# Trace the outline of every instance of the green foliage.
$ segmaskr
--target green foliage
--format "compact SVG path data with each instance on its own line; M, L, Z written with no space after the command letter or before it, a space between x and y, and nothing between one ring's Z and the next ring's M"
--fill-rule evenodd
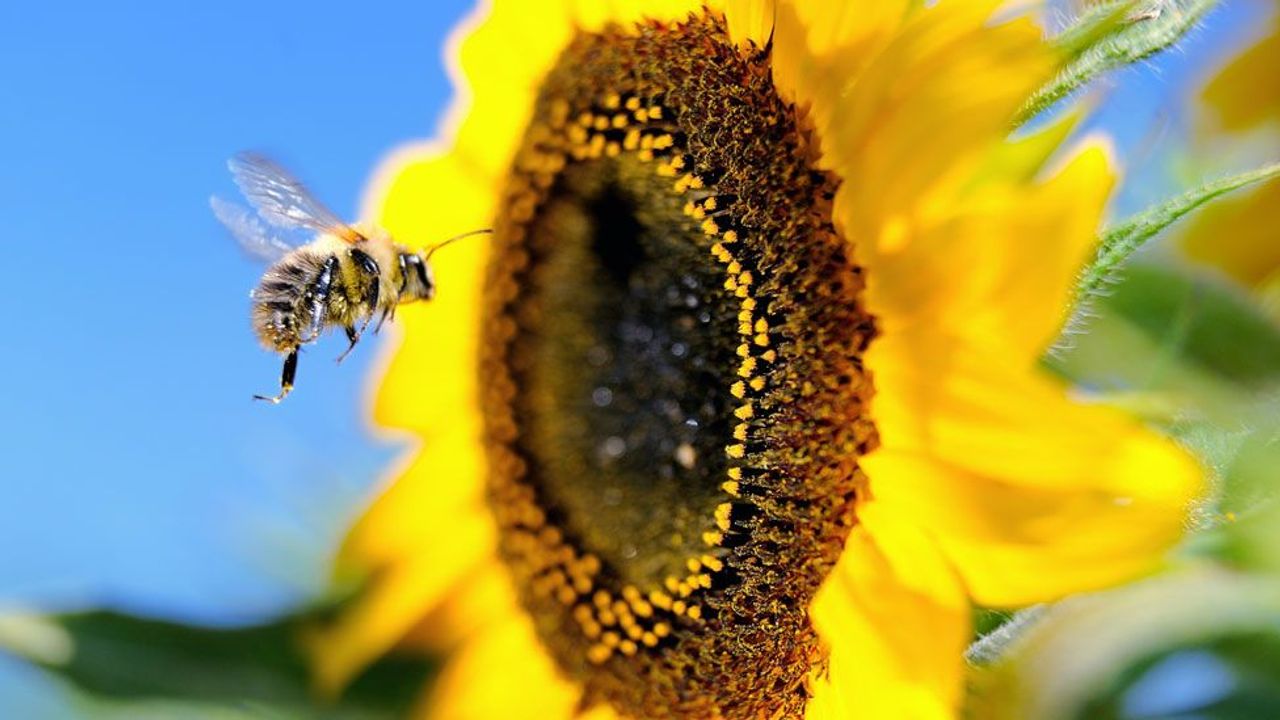
M1243 401L1239 393L1255 393L1280 380L1280 330L1244 296L1234 288L1196 274L1192 269L1153 263L1131 263L1126 271L1124 282L1114 285L1090 308L1090 317L1083 320L1085 332L1071 336L1072 352L1050 361L1074 379L1107 389L1177 392L1183 404L1203 405L1224 394L1231 403ZM1127 354L1117 353L1111 348L1116 341L1124 344ZM1126 328L1138 334L1132 339L1124 337Z
M1083 705L1077 718L1093 720L1117 720L1134 717L1131 707L1136 703L1169 710L1165 716L1183 716L1192 711L1201 720L1254 720L1271 717L1280 706L1280 634L1258 628L1164 650L1134 663L1118 674ZM1179 681L1183 686L1181 694L1170 693L1169 683Z
M238 718L241 710L254 717L315 718L330 720L376 720L403 717L425 686L432 669L429 661L389 658L369 669L340 699L329 701L319 698L312 689L307 661L298 643L301 633L315 619L311 613L289 616L271 624L231 629L202 628L102 611L41 618L47 629L69 641L65 658L56 653L33 657L42 667L73 684L91 702L103 707L121 704L141 708L161 701L209 711L220 708Z
M1155 2L1140 2L1130 0L1102 2L1079 17L1074 25L1067 29L1054 40L1068 54L1069 60L1051 81L1034 93L1018 114L1017 124L1022 124L1107 71L1139 61L1171 46L1186 33L1209 11L1218 4L1218 0L1159 0Z
M1280 582L1271 577L1247 575L1209 566L1201 566L1110 591L1066 600L1045 612L1044 617L1008 647L1008 652L996 662L974 673L969 718L991 720L1034 718L1041 720L1078 720L1100 718L1271 718L1280 690ZM1218 683L1195 683L1206 679L1206 666L1218 674ZM1171 683L1183 692L1170 693Z

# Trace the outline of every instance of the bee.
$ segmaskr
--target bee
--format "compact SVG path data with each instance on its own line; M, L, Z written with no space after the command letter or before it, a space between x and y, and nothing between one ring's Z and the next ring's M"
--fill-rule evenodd
M209 201L214 214L247 252L271 264L250 296L252 326L263 347L285 355L277 396L254 395L255 399L278 404L294 387L300 346L313 342L330 327L342 327L350 344L337 359L340 363L355 347L375 315L379 316L375 334L393 315L400 304L433 298L436 286L428 260L436 250L465 237L492 231L487 229L464 233L417 252L394 242L390 235L378 227L348 225L312 196L302 184L273 161L257 154L241 153L227 162L235 182L258 214L214 196ZM315 235L305 244L291 243L268 230L264 222L282 229L311 231Z

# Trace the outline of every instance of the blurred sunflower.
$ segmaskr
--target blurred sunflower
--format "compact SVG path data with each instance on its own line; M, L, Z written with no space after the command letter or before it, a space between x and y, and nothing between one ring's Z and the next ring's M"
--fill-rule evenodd
M1280 206L1280 181L1274 179L1239 197L1227 198L1207 208L1191 221L1182 238L1183 245L1190 256L1220 269L1254 292L1255 296L1273 319L1280 323L1280 228L1274 220L1276 208ZM1277 80L1277 70L1280 66L1280 3L1272 3L1269 30L1257 43L1234 58L1206 84L1203 90L1204 126L1201 134L1212 140L1228 135L1236 148L1243 145L1241 136L1251 137L1251 156L1280 161L1280 84ZM1213 158L1216 149L1209 147L1204 154Z
M449 140L391 161L378 190L381 222L403 242L426 245L452 233L492 225L494 240L457 246L438 256L439 299L403 313L403 337L377 396L376 421L420 437L422 446L353 529L338 560L341 575L372 578L366 593L314 644L320 683L332 691L393 646L455 650L423 703L423 715L445 718L610 716L655 717L952 717L959 704L972 605L1017 606L1107 585L1153 569L1181 530L1186 506L1199 490L1199 469L1178 449L1112 409L1076 401L1037 361L1062 324L1074 274L1090 249L1113 179L1104 149L1092 144L1049 166L1068 130L1063 124L1009 143L1010 118L1062 62L1029 18L992 19L1001 2L762 3L658 2L498 3L474 16L456 53L465 79Z

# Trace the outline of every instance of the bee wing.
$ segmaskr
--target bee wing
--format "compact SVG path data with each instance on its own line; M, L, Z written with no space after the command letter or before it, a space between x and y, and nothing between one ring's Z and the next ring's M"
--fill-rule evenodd
M273 262L289 252L294 246L269 233L263 223L246 208L214 196L210 200L210 206L215 216L231 233L244 250L255 257L269 262Z
M300 182L281 167L266 157L252 153L240 153L227 162L238 186L264 220L279 227L302 228L335 234L351 242L361 240L360 236L313 196Z

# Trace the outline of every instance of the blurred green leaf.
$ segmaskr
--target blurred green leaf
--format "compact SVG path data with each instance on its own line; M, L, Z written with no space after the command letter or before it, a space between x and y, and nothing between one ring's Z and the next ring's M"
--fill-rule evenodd
M980 637L989 634L1012 620L1014 615L1014 611L997 609L981 608L974 608L973 617L974 634Z
M1045 359L1049 367L1085 387L1109 393L1126 393L1151 403L1146 412L1158 420L1187 409L1242 430L1254 409L1242 415L1241 408L1273 403L1280 381L1280 330L1243 294L1230 287L1198 275L1185 268L1146 263L1132 263L1120 281L1091 308L1089 315L1076 321L1076 329Z
M103 611L31 619L35 632L0 634L0 647L9 646L95 699L123 701L177 701L251 711L254 717L299 717L341 720L374 720L403 717L421 693L433 670L429 660L388 658L371 667L339 700L324 701L312 690L308 664L297 640L315 618L312 613L289 616L269 624L233 629L202 628Z
M1169 719L1193 717L1199 720L1261 720L1274 717L1280 706L1280 635L1273 630L1247 632L1219 637L1155 653L1117 674L1110 684L1083 705L1077 717L1082 720Z
M1220 509L1227 521L1215 532L1218 542L1213 554L1237 566L1280 574L1280 476L1280 433L1274 420L1268 430L1251 433L1233 459L1224 478Z
M1280 689L1274 655L1280 648L1280 580L1243 574L1203 565L1111 591L1068 599L1053 607L1008 646L1008 651L997 662L972 670L969 717L978 720L1075 720L1081 718L1269 718L1275 715L1249 714L1259 703L1274 700ZM1189 654L1218 663L1225 681L1195 694L1189 680L1206 678L1162 664ZM1182 693L1169 692L1169 681L1180 681ZM1164 678L1152 674L1163 669Z
M1067 52L1070 59L1052 80L1038 90L1019 112L1017 124L1022 124L1107 71L1139 61L1169 47L1195 26L1206 13L1218 4L1218 0L1161 0L1157 2L1122 2L1106 1L1080 15L1075 23L1055 38L1060 48Z
M1225 382L1242 389L1257 389L1280 379L1280 330L1247 297L1230 287L1199 276L1186 269L1162 265L1133 263L1126 273L1125 282L1114 286L1100 302L1104 309L1094 311L1099 315L1108 314L1140 331L1146 338L1157 356L1165 359L1160 365L1178 362L1219 382ZM1160 367L1148 367L1144 385L1160 385Z

